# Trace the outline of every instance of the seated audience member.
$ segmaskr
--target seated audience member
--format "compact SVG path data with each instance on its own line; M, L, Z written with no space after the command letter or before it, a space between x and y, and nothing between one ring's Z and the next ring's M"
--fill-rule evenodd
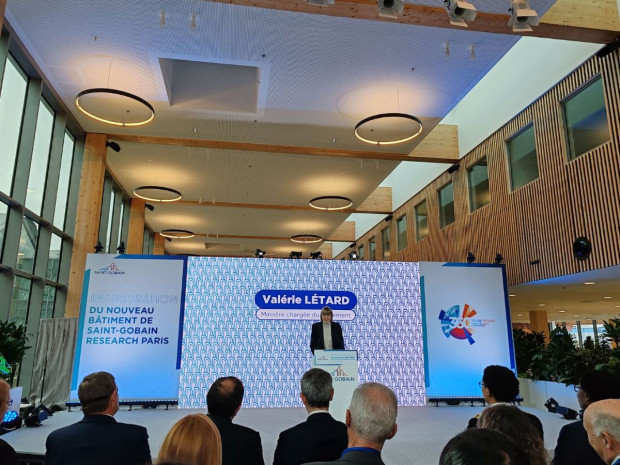
M441 452L439 465L532 465L522 447L507 435L498 431L484 428L470 428L459 434L450 440Z
M592 403L584 413L584 426L587 433L589 442L606 465L620 465L620 400L616 399L607 399Z
M559 434L553 461L553 465L576 465L580 464L597 465L603 465L603 461L599 458L597 452L590 446L583 421L579 420L563 427ZM594 371L584 375L577 387L577 397L581 411L586 412L590 405L595 402L607 399L620 399L620 382L617 377L612 374L602 371Z
M346 425L348 429L348 447L337 461L329 462L312 462L312 465L326 464L373 465L384 465L380 455L386 440L390 439L396 434L397 398L393 391L388 387L379 383L364 383L355 389L348 409L346 413Z
M525 412L523 412L514 406L506 405L498 405L484 409L478 418L478 427L499 431L507 435L523 448L528 456L531 465L546 465L549 460L547 452L538 432L535 428Z
M210 388L207 395L208 416L217 427L220 433L222 444L222 465L264 465L262 446L260 434L256 431L244 426L233 424L232 420L240 410L244 393L244 386L239 379L231 376L217 379Z
M486 403L490 406L506 404L512 405L519 393L519 382L514 372L506 367L497 365L491 365L484 369L482 380L480 384L482 393ZM528 417L537 431L539 432L541 440L544 442L543 426L539 418L532 414L524 412ZM469 420L468 428L476 427L478 419L477 416Z
M315 461L330 461L337 460L347 446L347 427L343 423L336 420L329 414L328 409L334 394L334 390L332 386L332 376L327 372L318 368L312 368L304 374L301 380L301 392L300 396L308 414L306 421L284 431L280 434L274 456L274 465L297 465Z
M222 465L222 448L220 435L216 426L206 415L195 414L186 416L173 425L163 441L158 457L158 464L167 463L175 463L193 465Z
M0 464L5 465L17 465L18 463L15 450L6 442L0 439ZM8 410L10 399L10 386L4 379L0 378L0 424Z
M118 390L113 376L106 372L96 372L85 377L79 386L78 393L84 415L80 422L55 430L47 436L45 461L45 465L106 465L113 464L141 465L151 463L151 458L146 428L137 425L120 423L113 418L119 408Z

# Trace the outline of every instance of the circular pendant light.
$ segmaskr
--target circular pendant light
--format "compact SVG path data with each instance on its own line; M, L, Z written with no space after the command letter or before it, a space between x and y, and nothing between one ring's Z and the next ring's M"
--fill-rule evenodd
M340 196L322 196L314 198L309 201L310 206L316 209L328 211L341 210L351 207L353 203L351 199L346 197Z
M160 232L161 236L172 239L186 239L194 237L196 235L192 232L187 230L179 229L165 229Z
M180 200L182 198L182 194L177 190L160 186L139 186L134 189L134 195L147 201L160 202L172 202Z
M360 140L366 143L376 145L390 145L403 143L411 140L419 136L423 130L423 125L420 119L412 115L401 113L384 113L368 117L360 121L355 127L355 136Z
M312 234L297 234L299 235L294 235L289 238L292 242L308 244L311 243L315 243L320 242L324 239L321 236Z
M107 124L123 127L128 127L141 126L149 123L153 120L155 115L154 108L145 100L133 94L115 89L101 88L93 88L82 91L78 94L75 101L78 110L87 116L97 121Z

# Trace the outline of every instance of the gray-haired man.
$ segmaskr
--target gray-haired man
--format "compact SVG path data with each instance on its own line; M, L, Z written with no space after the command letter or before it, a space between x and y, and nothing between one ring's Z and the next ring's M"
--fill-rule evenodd
M584 418L583 422L590 444L607 465L620 465L620 400L616 399L607 399L590 404L584 413Z
M347 429L344 424L334 419L328 412L329 404L334 394L331 374L319 368L312 368L305 373L301 380L301 392L300 396L308 414L306 421L282 432L279 437L274 457L274 465L297 465L313 461L329 461L337 459L348 445Z
M380 454L386 440L391 439L396 433L397 400L393 391L386 386L379 383L365 383L356 388L353 394L351 402L346 414L346 424L348 428L348 448L343 453L340 459L329 463L333 464L384 465ZM318 461L310 465L319 465Z

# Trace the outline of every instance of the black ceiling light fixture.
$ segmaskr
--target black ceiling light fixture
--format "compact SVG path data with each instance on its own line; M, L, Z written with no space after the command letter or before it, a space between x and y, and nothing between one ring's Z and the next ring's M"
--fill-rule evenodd
M130 127L141 126L149 123L154 119L155 115L154 108L145 100L133 94L127 92L114 89L104 88L91 88L83 91L77 94L75 102L77 109L87 116L95 120L106 124L123 127ZM111 102L116 103L117 110L110 110Z
M174 202L180 200L182 197L182 193L175 189L158 186L150 185L148 186L140 186L135 188L134 191L135 196L148 201L157 202Z
M323 259L321 251L317 251L310 253L310 258L313 259Z
M348 254L349 260L355 261L358 260L358 256L357 252L353 251Z
M504 260L503 256L498 252L495 257L494 262L497 265L502 264Z
M341 196L322 196L313 198L309 201L309 205L314 208L319 210L330 211L343 210L351 207L353 203L351 199L347 197Z
M121 151L121 148L119 144L115 142L111 141L106 141L106 147L108 147L112 150L118 153L119 152Z
M193 237L196 235L192 231L181 229L167 229L160 231L160 235L166 238L173 239L188 239Z
M589 258L591 254L592 250L591 242L587 237L581 236L576 239L573 243L573 251L574 257L578 260L585 260Z
M323 239L320 235L310 234L298 234L290 237L290 240L293 242L306 244L311 243L315 243L323 241Z
M257 248L255 252L255 257L258 258L264 258L266 253L266 251L262 250L258 248Z
M384 113L371 116L362 120L355 126L354 133L357 138L366 143L376 145L390 145L403 143L412 140L420 135L423 130L423 125L420 119L412 115L401 113ZM400 127L400 130L394 130L395 127Z

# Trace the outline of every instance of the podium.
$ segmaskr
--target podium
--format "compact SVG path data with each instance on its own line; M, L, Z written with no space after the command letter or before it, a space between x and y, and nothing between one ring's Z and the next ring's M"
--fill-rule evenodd
M358 362L357 351L353 350L315 350L312 363L312 368L319 368L331 374L333 382L334 396L329 408L330 415L337 420L345 422L346 413L354 390L358 385Z

